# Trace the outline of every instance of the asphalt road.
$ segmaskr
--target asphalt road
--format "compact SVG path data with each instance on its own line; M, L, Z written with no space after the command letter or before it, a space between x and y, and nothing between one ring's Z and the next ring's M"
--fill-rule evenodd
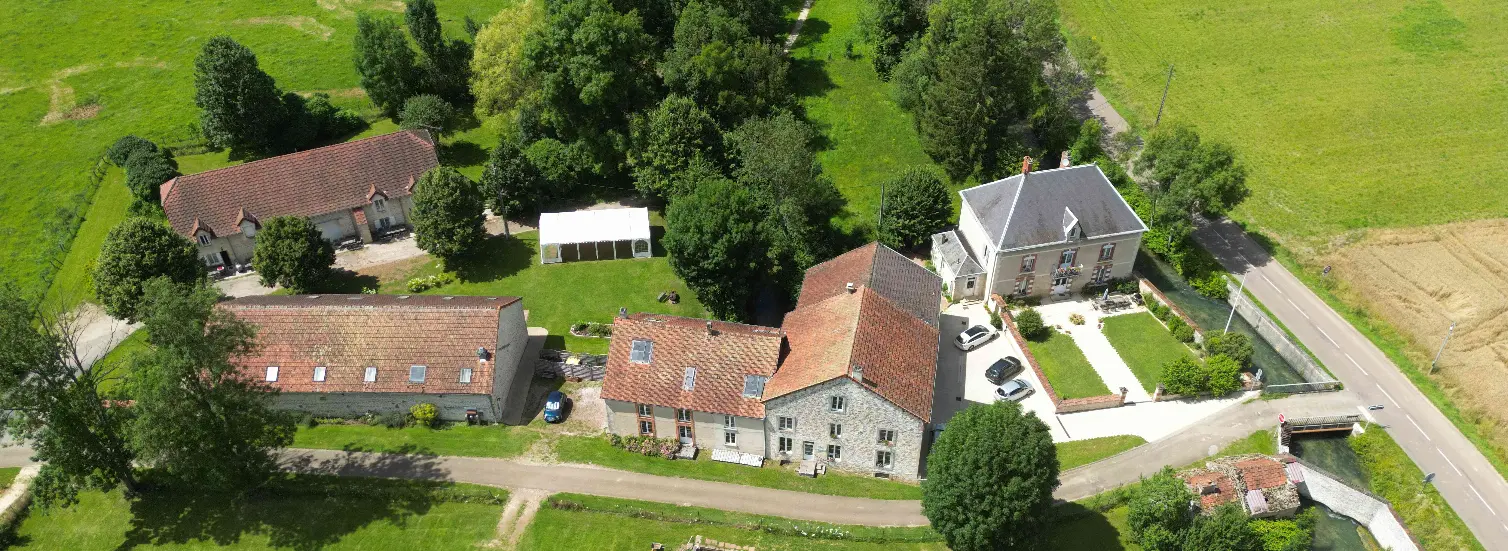
M1435 474L1434 485L1487 549L1508 550L1508 485L1478 449L1460 433L1378 348L1349 324L1230 221L1202 223L1194 235L1200 244L1213 253L1230 272L1244 278L1246 288L1304 343L1347 388L1367 404L1381 404L1385 409L1371 412L1422 470Z

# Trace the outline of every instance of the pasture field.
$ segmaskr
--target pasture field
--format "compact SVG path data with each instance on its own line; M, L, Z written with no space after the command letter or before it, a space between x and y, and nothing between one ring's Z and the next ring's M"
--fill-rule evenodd
M0 248L10 253L0 260L0 275L32 292L43 292L62 268L81 216L88 212L99 184L90 176L96 161L112 142L124 134L136 134L167 145L182 146L197 142L192 126L199 116L193 102L193 58L207 38L226 33L258 53L260 64L285 91L330 91L340 105L369 108L359 89L351 52L355 10L377 10L399 15L402 3L389 1L339 0L278 0L197 4L190 9L184 3L165 0L136 0L128 4L67 0L59 2L0 2L0 32L7 46L0 50L0 165L6 169L6 183L0 186ZM449 33L459 33L465 15L484 21L507 2L480 0L438 0L439 13ZM54 290L52 295L77 295L77 289ZM117 215L93 209L101 218Z
M1423 226L1508 215L1508 157L1502 154L1508 144L1508 68L1502 61L1508 54L1508 3L1473 0L1277 0L1266 2L1232 2L1217 0L1064 0L1060 3L1066 32L1099 42L1107 59L1107 75L1099 84L1116 109L1135 126L1145 130L1154 124L1170 64L1176 66L1162 122L1190 123L1204 134L1231 142L1249 169L1252 194L1232 215L1308 259L1332 237L1358 228Z

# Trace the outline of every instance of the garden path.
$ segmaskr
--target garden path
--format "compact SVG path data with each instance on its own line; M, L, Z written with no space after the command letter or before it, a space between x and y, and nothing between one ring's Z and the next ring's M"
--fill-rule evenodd
M1122 387L1127 391L1127 402L1149 402L1152 398L1098 327L1099 320L1104 317L1103 313L1094 309L1088 300L1059 302L1043 305L1037 308L1046 324L1059 327L1061 331L1071 337L1112 393L1117 393ZM1069 321L1069 316L1076 313L1084 317L1084 325L1075 325ZM1140 307L1119 313L1129 313L1140 311Z

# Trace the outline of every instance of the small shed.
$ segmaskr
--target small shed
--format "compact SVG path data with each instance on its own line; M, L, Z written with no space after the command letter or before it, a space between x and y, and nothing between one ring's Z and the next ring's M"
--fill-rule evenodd
M581 260L609 260L623 258L642 258L652 256L648 208L617 208L541 214L539 224L539 243L541 263L545 264Z

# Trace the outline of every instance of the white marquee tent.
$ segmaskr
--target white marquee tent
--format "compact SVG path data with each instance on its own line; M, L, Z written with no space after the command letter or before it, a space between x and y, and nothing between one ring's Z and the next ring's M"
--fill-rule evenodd
M542 264L581 260L608 260L622 258L642 258L651 256L649 216L647 208L619 208L615 209L587 210L557 213L541 213L539 224L539 245Z

